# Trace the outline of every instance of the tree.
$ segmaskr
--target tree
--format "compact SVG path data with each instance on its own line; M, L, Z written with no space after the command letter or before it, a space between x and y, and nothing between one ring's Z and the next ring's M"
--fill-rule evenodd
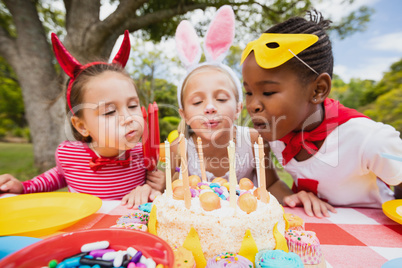
M8 62L15 72L22 90L25 108L25 113L31 132L34 147L35 163L39 168L44 169L54 165L54 151L59 143L66 138L66 118L63 88L66 79L58 67L52 53L48 38L50 29L65 38L63 42L69 51L82 63L108 57L118 36L127 29L131 32L141 31L144 38L156 40L170 36L174 33L178 23L186 13L198 9L204 10L208 7L219 7L225 4L231 4L236 12L240 23L255 32L261 32L259 29L281 21L291 16L303 14L307 10L311 8L311 1L307 0L272 1L226 0L182 0L178 1L168 0L109 0L117 5L116 10L103 20L99 19L101 0L63 0L65 14L53 6L61 1L37 0L1 0L0 5L0 55ZM368 11L346 19L339 29L346 29L346 33L354 29L360 29L361 23L354 23L367 21Z

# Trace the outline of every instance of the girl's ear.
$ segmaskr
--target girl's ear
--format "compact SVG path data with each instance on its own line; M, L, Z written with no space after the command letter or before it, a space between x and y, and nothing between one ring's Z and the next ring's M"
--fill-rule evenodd
M314 82L314 88L311 100L314 104L318 104L324 102L324 101L328 96L331 90L331 85L332 81L330 75L327 73L323 73L318 76Z
M182 120L186 120L186 119L183 109L179 109L179 115L181 116Z
M236 108L235 120L236 120L238 119L243 108L243 104L242 102L238 102Z
M71 119L72 124L77 131L84 137L88 137L90 135L89 131L88 131L85 123L84 120L83 120L76 116L72 116Z

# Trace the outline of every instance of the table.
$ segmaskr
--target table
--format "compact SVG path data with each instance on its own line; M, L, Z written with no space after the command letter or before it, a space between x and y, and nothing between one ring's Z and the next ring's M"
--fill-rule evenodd
M322 251L326 261L326 267L331 268L331 267L354 268L362 267L366 268L379 267L389 260L402 257L402 225L393 221L384 215L381 209L359 208L337 208L337 214L331 213L331 217L321 219L307 216L304 212L303 208L291 208L285 207L285 212L294 214L302 218L305 222L305 229L316 232L321 244ZM51 236L63 233L91 229L108 228L116 224L116 221L120 216L132 213L133 210L120 205L120 201L103 200L102 207L94 214L81 220L75 224L67 228L53 234ZM0 196L2 197L13 196L8 194Z

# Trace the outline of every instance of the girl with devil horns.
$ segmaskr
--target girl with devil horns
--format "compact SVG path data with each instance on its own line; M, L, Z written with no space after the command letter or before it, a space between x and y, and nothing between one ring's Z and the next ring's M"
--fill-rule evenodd
M64 141L58 147L55 154L57 166L28 181L21 182L9 174L0 175L0 192L17 193L16 194L54 191L67 186L70 192L77 192L95 195L102 199L122 199L122 203L130 208L154 199L161 192L164 176L160 170L147 172L144 164L142 146L139 142L144 128L144 121L135 84L124 68L129 57L131 47L128 32L125 31L123 42L118 53L110 64L105 62L94 62L82 65L67 51L56 35L52 33L52 42L55 55L62 68L70 78L66 92L67 108L74 137L77 141Z

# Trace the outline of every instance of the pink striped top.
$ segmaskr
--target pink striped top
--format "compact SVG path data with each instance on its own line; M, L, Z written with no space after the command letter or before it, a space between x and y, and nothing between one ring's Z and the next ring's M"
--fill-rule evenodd
M132 160L129 166L123 166L115 164L108 164L95 172L90 168L89 163L92 159L97 159L96 155L85 143L77 141L65 141L58 146L55 154L57 166L34 178L28 181L23 182L24 189L24 193L46 192L53 191L68 186L69 191L89 194L97 196L102 199L107 199L120 200L127 194L136 187L145 183L146 170L144 166L142 144L138 143L134 148L126 151L123 160L131 155Z

